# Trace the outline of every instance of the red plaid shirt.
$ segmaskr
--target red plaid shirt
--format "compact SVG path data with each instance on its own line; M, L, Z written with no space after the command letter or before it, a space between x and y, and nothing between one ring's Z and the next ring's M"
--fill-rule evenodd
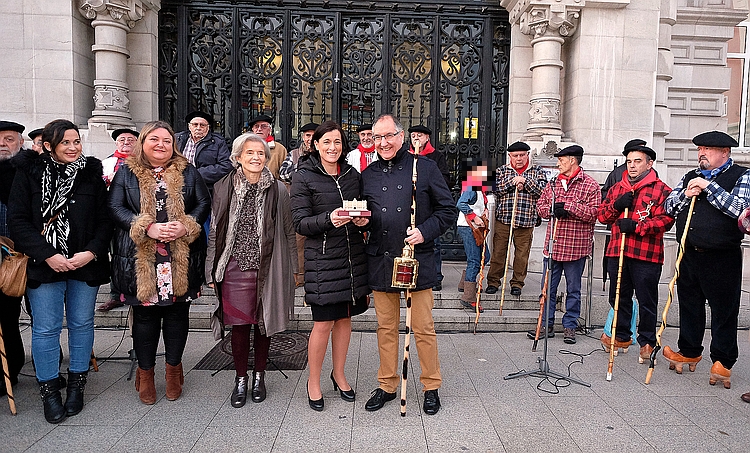
M573 261L591 254L593 242L594 226L596 222L597 209L601 201L601 191L598 183L582 170L569 181L567 192L564 188L559 178L555 178L554 182L547 184L542 193L537 205L537 213L544 219L550 218L552 201L552 189L555 195L554 203L565 202L564 208L569 212L569 217L562 219L557 219L557 230L552 252L552 258L556 261ZM545 245L549 242L552 221L547 227L545 241ZM544 253L546 257L547 251L546 246Z
M638 222L635 233L626 235L624 257L656 263L663 264L664 258L663 234L672 227L675 219L665 213L664 202L671 192L671 188L658 178L652 168L648 175L634 186L629 183L628 176L624 175L623 179L611 188L598 210L598 219L601 223L612 225L611 239L604 255L611 257L619 257L622 233L615 222L625 214L615 209L613 205L619 197L629 191L634 190L634 209L629 210L627 217Z

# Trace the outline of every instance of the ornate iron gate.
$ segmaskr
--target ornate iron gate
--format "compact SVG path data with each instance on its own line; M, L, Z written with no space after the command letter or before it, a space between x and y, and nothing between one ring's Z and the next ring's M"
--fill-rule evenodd
M437 2L383 2L258 0L242 2L164 0L160 16L160 114L178 130L185 129L184 115L199 108L214 114L216 130L230 139L244 131L250 119L263 112L275 119L274 135L289 148L296 146L299 127L310 121L320 122L328 118L339 122L349 133L350 143L357 143L356 128L386 111L395 113L406 127L422 123L433 130L432 143L446 155L451 170L454 194L460 193L459 160L468 157L502 157L505 144L507 120L508 59L510 35L506 12L494 1L453 0L450 5ZM461 242L453 229L443 237L445 258L463 258Z

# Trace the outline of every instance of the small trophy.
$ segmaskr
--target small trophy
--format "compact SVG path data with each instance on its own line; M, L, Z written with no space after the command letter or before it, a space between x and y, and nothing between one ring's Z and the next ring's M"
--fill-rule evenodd
M414 251L412 246L406 242L402 252L402 256L395 258L394 262L392 280L392 287L407 289L414 289L416 286L419 262L414 258Z
M342 215L352 217L370 217L372 212L367 209L367 202L364 200L357 200L356 198L353 200L343 200L343 208L339 211L339 215Z

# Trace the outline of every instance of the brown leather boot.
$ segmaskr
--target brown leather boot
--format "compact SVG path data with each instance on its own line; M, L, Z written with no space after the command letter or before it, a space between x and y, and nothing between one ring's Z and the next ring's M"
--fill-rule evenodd
M459 292L464 292L464 284L466 272L464 269L458 283L458 287L457 288Z
M682 374L684 365L687 364L690 372L694 372L698 363L702 360L702 355L697 357L692 358L686 357L679 352L673 351L669 346L665 346L662 351L663 355L670 364L669 367L670 370L675 370L678 374Z
M466 308L471 308L471 304L476 302L477 286L477 282L464 281L464 290L460 300L461 305Z
M173 401L177 399L181 396L184 379L182 363L175 366L166 363L166 397L169 401Z
M731 378L731 369L728 369L723 366L720 361L716 361L712 366L710 372L710 376L709 381L710 385L714 385L718 382L721 382L726 390L731 388L730 376Z
M135 387L139 394L139 398L144 404L153 405L156 401L156 394L154 380L154 367L149 370L144 370L138 366L137 370L135 383Z

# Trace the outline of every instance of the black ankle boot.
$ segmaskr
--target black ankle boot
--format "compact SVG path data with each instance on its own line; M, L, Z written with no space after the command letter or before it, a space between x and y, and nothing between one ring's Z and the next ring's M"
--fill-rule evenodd
M243 376L237 376L235 379L235 386L231 395L230 400L232 406L236 408L240 408L244 406L246 402L247 391L248 383L248 376L247 375Z
M68 416L74 416L81 412L84 404L84 391L87 380L88 371L81 373L75 373L68 370L68 375L67 398L65 404L65 409Z
M254 403L259 403L265 400L266 396L266 389L265 385L264 380L265 371L254 371L253 375L251 393L251 397Z
M62 398L60 392L60 382L58 378L47 381L38 381L40 389L40 395L42 399L44 410L45 420L50 423L55 424L62 422L67 416L66 410L62 402Z

